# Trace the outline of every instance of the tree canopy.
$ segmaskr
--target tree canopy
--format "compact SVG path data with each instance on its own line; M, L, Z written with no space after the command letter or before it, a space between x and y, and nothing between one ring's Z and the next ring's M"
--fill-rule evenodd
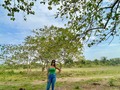
M50 0L48 4L49 4L50 7L52 4L59 5L57 15L56 13L56 17L60 17L64 19L67 19L68 21L67 25L74 30L75 30L79 31L80 37L84 40L90 41L90 44L87 45L90 46L94 44L99 43L102 41L106 40L111 37L112 37L111 40L115 39L114 38L114 36L119 36L120 32L120 0L108 0L110 1L104 0ZM93 40L89 39L93 36L96 38Z
M59 59L61 57L66 58L70 56L73 57L74 54L79 53L80 56L82 54L82 50L83 46L82 43L79 38L76 34L76 33L73 32L66 28L67 29L55 27L53 26L49 27L45 26L44 28L40 28L40 29L33 30L34 36L28 36L25 40L25 45L29 46L29 50L37 51L36 52L40 55L38 55L39 57L38 58L42 57L40 58L43 60L47 59L47 61L53 59Z
M83 41L86 40L91 42L87 45L90 46L94 44L99 43L102 41L107 40L110 38L112 38L111 39L110 43L114 38L115 36L119 36L120 30L120 0L109 0L111 1L105 0L40 0L40 3L43 4L49 4L48 9L51 10L53 5L57 5L57 7L56 18L59 17L63 19L67 20L67 22L66 24L68 28L78 31L80 37ZM16 12L18 12L22 11L27 15L31 14L35 14L33 8L37 0L4 0L4 2L0 5L3 7L7 10L8 10L8 16L12 17L11 18L11 20L15 20L14 16ZM93 36L96 38L93 40L89 39ZM26 21L26 18L25 19Z
M1 45L0 47L1 51L0 55L2 59L6 61L4 62L9 65L16 64L26 64L30 65L33 62L38 62L45 67L46 65L47 67L48 62L52 60L52 59L56 59L60 64L61 61L65 62L68 58L79 60L77 59L83 58L83 52L82 54L83 49L83 45L76 33L74 31L70 30L67 28L61 28L52 26L50 27L45 26L44 28L37 29L33 30L33 35L31 36L27 36L25 39L23 44L17 45Z

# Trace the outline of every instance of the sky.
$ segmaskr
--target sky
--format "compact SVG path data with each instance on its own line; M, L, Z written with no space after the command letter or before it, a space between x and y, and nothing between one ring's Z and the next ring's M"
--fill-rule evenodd
M34 8L34 9L36 13L35 15L31 15L27 16L27 21L24 21L23 17L23 13L15 14L16 20L11 22L10 17L7 16L7 11L0 7L0 44L22 44L20 43L24 42L24 38L29 35L32 35L32 32L30 32L34 29L42 28L44 26L49 26L54 25L59 27L63 27L65 22L66 21L59 18L57 19L56 20L54 15L56 11L56 8L53 8L52 12L47 9L47 6L41 5L40 4L38 8L37 5ZM83 51L83 55L84 55L86 59L90 60L99 59L104 56L108 58L120 58L120 38L116 37L112 42L113 43L109 44L109 41L104 42L98 45L97 45L90 47L90 48L85 45L83 46L85 46Z

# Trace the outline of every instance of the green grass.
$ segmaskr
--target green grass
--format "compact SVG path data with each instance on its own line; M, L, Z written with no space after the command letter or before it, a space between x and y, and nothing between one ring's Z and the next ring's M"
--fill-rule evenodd
M100 88L97 90L120 90L120 66L116 66L112 67L113 66L106 66L108 67L104 67L88 68L63 68L61 74L57 74L57 78L58 80L56 84L56 90L93 90L91 89L95 90L95 88ZM42 69L31 69L33 70L29 73L25 72L27 71L23 69L13 70L2 70L1 68L0 73L0 90L19 90L21 87L26 89L27 90L45 90L46 85L46 81L45 81L47 77L46 72L47 71L43 72L39 71ZM80 77L80 80L76 80L76 81L73 79L79 79ZM62 80L66 79L66 81L62 81ZM61 78L61 82L60 80Z

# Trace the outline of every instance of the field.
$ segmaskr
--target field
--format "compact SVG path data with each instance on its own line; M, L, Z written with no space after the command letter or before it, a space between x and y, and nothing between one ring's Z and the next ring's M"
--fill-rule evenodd
M120 90L120 66L103 66L105 67L100 67L82 68L63 68L61 73L59 75L57 72L57 80L55 90ZM46 75L46 70L45 72L41 72L41 69L32 69L32 71L28 73L27 73L25 69L21 69L17 70L16 69L10 70L1 69L0 72L0 90L19 90L19 88L25 88L27 90L45 90L46 84L46 80L47 76Z

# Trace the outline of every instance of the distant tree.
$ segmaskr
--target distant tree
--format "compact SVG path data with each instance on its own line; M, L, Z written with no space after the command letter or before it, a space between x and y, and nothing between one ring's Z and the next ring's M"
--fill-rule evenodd
M97 65L101 64L99 63L101 62L97 59L96 58L93 62Z
M103 64L107 63L107 57L101 57L101 61Z
M19 61L20 63L20 58L18 57L16 57L16 54L17 56L20 51L20 47L22 46L18 45L6 44L8 45L1 45L1 49L0 52L2 53L0 53L2 57L2 58L4 61L4 63L10 66L14 66L18 64Z
M120 65L120 58L113 58L109 60L110 65Z
M64 64L70 67L71 67L72 63L73 65L73 60L70 58L67 59L66 58Z

